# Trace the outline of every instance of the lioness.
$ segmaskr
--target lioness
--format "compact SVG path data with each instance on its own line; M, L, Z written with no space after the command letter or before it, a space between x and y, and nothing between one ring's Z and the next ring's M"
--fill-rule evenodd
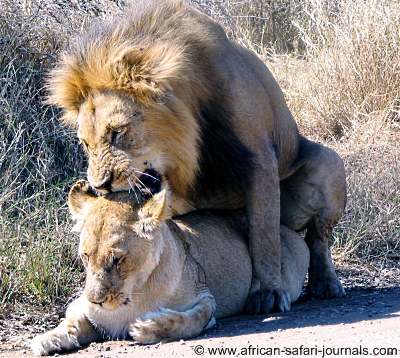
M73 349L103 337L120 338L132 337L135 341L148 344L160 341L192 337L198 335L206 328L214 325L216 319L241 312L247 298L252 278L252 267L240 215L195 212L171 221L171 214L165 189L143 203L127 193L114 193L98 198L89 188L87 182L81 181L74 185L69 194L70 211L77 222L76 227L80 232L80 243L79 252L87 271L84 294L68 306L65 320L56 328L35 338L32 343L32 351L39 356L54 352ZM281 231L282 253L282 281L284 289L288 291L290 301L295 301L300 295L309 263L309 254L305 242L295 233L282 226Z
M280 222L296 231L307 229L307 242L311 251L310 290L317 297L332 297L344 295L344 291L335 273L328 247L328 240L345 207L346 187L343 163L336 153L301 136L278 85L264 64L256 55L227 38L223 29L210 18L179 0L136 0L122 15L109 22L99 22L85 33L72 40L49 77L49 102L64 108L64 121L78 130L78 136L89 158L88 181L99 191L126 191L132 186L157 190L160 176L167 178L173 193L172 204L174 213L182 214L200 208L232 209L245 207L249 223L249 244L254 269L252 289L248 305L250 313L267 312L274 308L280 311L289 310L290 302L281 282L281 246L279 240Z

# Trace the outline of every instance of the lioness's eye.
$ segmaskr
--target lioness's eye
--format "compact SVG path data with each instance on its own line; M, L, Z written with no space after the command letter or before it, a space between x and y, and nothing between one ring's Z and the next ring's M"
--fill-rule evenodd
M88 151L88 145L86 141L82 139L80 139L80 142L86 151Z
M89 261L89 256L85 253L84 252L81 256L81 258L85 265L86 263L87 265L88 259Z

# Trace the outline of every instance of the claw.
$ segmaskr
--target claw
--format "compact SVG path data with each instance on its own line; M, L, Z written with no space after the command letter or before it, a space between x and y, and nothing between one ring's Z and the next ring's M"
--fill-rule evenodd
M245 311L248 314L256 315L257 314L267 314L273 312L285 312L290 311L291 305L291 301L289 293L283 290L279 289L272 290L267 290L257 291L250 294L246 304Z
M311 296L320 299L326 299L342 297L346 295L345 291L342 285L337 277L325 278L327 277L316 277L310 281L308 286L308 290Z

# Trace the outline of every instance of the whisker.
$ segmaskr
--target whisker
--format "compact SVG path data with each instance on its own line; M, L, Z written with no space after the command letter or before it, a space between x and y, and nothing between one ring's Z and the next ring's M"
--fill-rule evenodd
M143 292L132 292L126 295L129 299L130 296L137 295L142 295L145 293Z
M145 172L140 171L135 168L133 170L137 173L147 176L157 181L160 181L160 179L153 176L152 175Z
M136 192L135 188L133 187L129 177L127 179L130 187L133 191L136 198L136 203L139 204L139 200L137 195Z
M132 175L134 175L136 180L140 183L148 194L152 195L152 193L150 189L148 188L147 187L135 174ZM143 192L141 188L136 184L136 185L139 189L142 193Z

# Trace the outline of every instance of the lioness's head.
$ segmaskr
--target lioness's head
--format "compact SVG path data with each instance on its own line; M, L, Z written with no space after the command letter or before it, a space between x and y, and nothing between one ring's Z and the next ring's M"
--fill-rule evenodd
M159 176L166 176L174 191L185 192L193 183L197 174L200 133L199 124L194 114L198 112L196 99L205 86L199 85L199 80L194 79L193 70L184 47L172 41L158 41L142 39L147 30L136 32L121 20L116 27L94 28L71 43L48 78L49 102L63 108L63 122L75 128L89 160L88 173L87 177L91 185L99 191L106 192L125 191L134 186L145 191L147 187L157 186L153 192L158 191Z
M68 201L71 214L76 221L76 230L80 232L80 243L79 252L87 272L85 288L85 295L89 301L106 309L115 309L120 306L131 302L133 293L136 289L139 293L153 271L158 265L163 246L163 228L170 214L166 198L167 194L166 188L146 201L139 195L131 197L129 193L114 193L104 196L97 196L90 188L86 181L79 181L71 188Z

